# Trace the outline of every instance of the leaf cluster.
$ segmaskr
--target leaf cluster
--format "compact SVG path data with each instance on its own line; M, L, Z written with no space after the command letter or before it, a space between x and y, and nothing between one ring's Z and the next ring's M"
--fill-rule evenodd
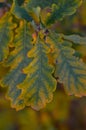
M53 33L49 25L53 24L57 21L61 21L66 16L74 14L79 6L80 6L83 0L73 0L75 1L70 0L66 1L66 0L37 0L38 1L32 0L22 0L21 2L18 0L13 0L12 6L9 12L4 15L0 21L0 62L4 67L8 67L10 68L7 74L1 78L0 83L2 87L8 87L8 89L6 97L11 100L11 106L17 110L21 110L26 106L31 106L34 110L39 110L52 100L53 96L53 93L56 89L57 83L62 83L66 91L69 95L82 96L86 96L86 65L81 58L80 53L74 49L74 45L82 45L86 46L86 38L82 38L81 36L75 35L71 35L67 36L63 34L56 33L54 29ZM46 17L45 15L46 12Z

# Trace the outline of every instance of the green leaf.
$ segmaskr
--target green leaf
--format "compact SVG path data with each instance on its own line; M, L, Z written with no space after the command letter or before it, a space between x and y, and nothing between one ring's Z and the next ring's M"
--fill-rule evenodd
M64 84L64 87L69 95L73 95L74 94L76 96L85 96L86 94L86 64L84 64L82 60L74 56L75 51L72 49L71 44L72 46L71 42L69 42L66 44L67 41L63 40L57 40L57 37L59 36L55 36L55 32L54 35L50 36L50 37L52 40L55 46L55 49L56 47L59 51L58 52L57 59L56 59L57 61L55 73L55 77L59 77L58 82L59 80L59 82ZM69 43L69 47L68 45Z
M47 18L46 22L47 26L48 24L52 24L57 20L61 20L66 16L71 15L75 13L77 8L81 5L82 1L83 0L58 0L58 2L57 6L52 6L52 12L48 18Z
M56 81L52 75L53 71L54 71L52 66L48 63L47 53L49 49L46 44L39 39L38 40L34 47L28 54L29 57L33 58L32 62L25 68L23 70L26 75L27 73L27 76L23 83L22 83L17 87L22 89L22 92L19 99L24 99L26 107L27 106L31 106L33 109L38 110L42 108L46 105L46 103L50 102L52 100L53 94L51 94L55 91L56 87Z
M25 21L21 21L20 25L18 29L16 29L16 35L14 39L14 42L15 48L10 54L8 58L8 59L5 64L7 65L5 66L9 66L11 67L9 73L7 73L5 77L1 80L1 86L4 87L8 87L7 98L11 100L11 106L17 109L19 109L20 104L21 106L22 109L23 107L23 101L21 100L22 101L17 100L17 99L21 92L22 91L18 89L17 86L20 83L24 81L22 80L24 80L26 76L23 72L22 69L28 65L31 60L27 57L27 53L31 48L32 47L31 40L32 40L30 32L29 23L28 25Z
M7 14L3 17L2 18L0 21L0 62L1 62L6 59L9 53L9 46L13 39L13 33L12 29L16 28L15 27L15 25L16 24L12 23L12 17L9 13L5 13Z
M19 18L17 19L22 19L28 21L32 21L32 18L29 14L25 8L18 5L18 1L16 0L14 0L12 5L11 12L14 16L15 14L15 17Z
M48 6L48 7L52 5L53 4L58 4L58 0L28 0L27 8L29 9L30 8L37 7L38 6L42 8L44 8Z
M86 45L86 37L82 37L78 35L72 34L74 35L63 35L64 40L69 41L76 45Z

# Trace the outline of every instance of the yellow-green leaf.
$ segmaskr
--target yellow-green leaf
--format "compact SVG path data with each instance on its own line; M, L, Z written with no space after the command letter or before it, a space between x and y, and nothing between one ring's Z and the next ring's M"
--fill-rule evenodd
M76 45L86 45L86 37L82 37L78 35L72 34L74 35L65 35L61 36L65 39L63 40L69 41Z
M11 30L15 28L15 24L13 23L12 22L12 16L8 13L6 13L5 16L3 16L0 20L0 62L1 62L6 59L9 53L9 44L12 42L13 38L13 30Z
M19 4L17 0L13 0L13 3L11 8L11 12L14 16L15 14L15 17L19 18L17 19L22 19L28 21L28 22L33 20L32 19L32 18L24 7L20 6L19 7L20 2Z
M38 40L34 47L28 54L28 56L33 58L32 62L25 68L23 70L26 75L27 73L27 76L23 83L22 83L17 87L22 89L22 92L19 99L24 99L25 105L27 106L31 106L33 109L38 110L44 107L46 104L47 103L51 101L53 96L53 92L55 91L56 87L56 81L52 75L53 71L54 71L53 67L49 65L47 56L48 50L48 48L46 44L39 39Z
M74 14L79 6L81 5L82 1L83 0L58 0L58 4L57 5L53 5L52 7L52 11L48 18L47 18L46 22L47 26L48 24L52 24L57 20L61 20L65 17L69 15L70 15Z
M55 77L56 77L60 78L57 80L61 83L63 83L64 87L69 95L81 96L85 96L86 94L86 65L82 60L77 57L74 56L75 52L73 48L72 47L72 42L70 41L66 41L60 38L57 37L59 36L54 34L56 33L50 35L51 42L52 40L54 45L55 45L56 51L59 50L57 53L58 54L56 60L57 61L56 64Z
M26 76L23 72L22 69L28 65L31 60L27 57L27 53L31 48L32 47L31 40L32 40L31 35L29 31L30 30L29 28L29 24L27 22L23 21L21 21L20 24L19 28L16 29L16 35L14 39L14 44L15 48L10 54L8 58L8 59L5 64L6 66L10 66L10 70L6 75L1 81L1 86L4 87L8 87L7 98L11 100L11 106L17 109L16 107L21 106L19 105L20 103L23 108L22 104L23 100L19 101L17 99L21 92L22 91L18 89L17 86L20 83L24 81L22 80L24 80Z

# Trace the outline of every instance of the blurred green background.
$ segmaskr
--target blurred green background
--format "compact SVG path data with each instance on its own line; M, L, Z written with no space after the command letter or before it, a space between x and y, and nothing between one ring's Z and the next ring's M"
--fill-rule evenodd
M0 88L0 130L86 130L86 97L78 98L77 98L73 96L69 96L65 93L64 86L63 88L62 84L58 84L56 92L54 93L54 97L53 101L49 104L47 104L46 108L43 109L37 112L28 107L21 111L17 112L13 109L10 107L10 102L5 99L5 94L7 90L2 88ZM76 33L74 34L79 34L82 36L86 36L86 0L84 0L83 4L82 5L77 11L75 14L69 17L67 17L61 22L57 22L54 26L53 24L52 29L56 28L57 26L57 30L55 31L66 34L71 34ZM0 7L0 17L2 17L3 16L5 12L9 10L9 7L7 7L4 5ZM86 47L82 47L78 48L83 54L83 59L85 63L86 61ZM4 69L1 66L0 70ZM0 71L0 75L2 75L1 73Z

